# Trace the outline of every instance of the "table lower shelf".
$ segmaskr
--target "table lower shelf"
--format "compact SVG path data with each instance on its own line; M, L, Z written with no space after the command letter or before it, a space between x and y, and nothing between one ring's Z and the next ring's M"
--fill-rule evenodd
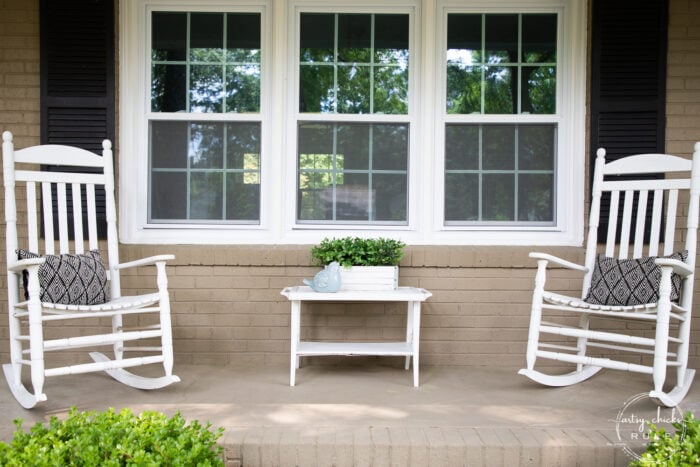
M320 356L325 355L362 356L366 355L387 356L409 356L414 353L409 342L358 343L338 342L313 342L303 341L298 343L296 351L298 356Z

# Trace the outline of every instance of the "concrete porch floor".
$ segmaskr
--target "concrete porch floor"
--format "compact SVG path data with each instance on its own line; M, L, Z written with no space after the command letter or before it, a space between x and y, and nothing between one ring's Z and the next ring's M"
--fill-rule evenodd
M220 442L224 447L227 466L399 465L414 466L585 466L627 465L631 458L624 448L636 449L644 445L630 439L632 427L615 423L620 412L651 421L658 408L646 398L625 407L626 400L650 389L651 377L606 369L586 382L567 388L544 388L515 373L515 369L472 367L423 367L420 374L421 387L413 388L411 373L388 363L387 358L331 365L307 364L297 371L297 387L289 387L289 368L175 365L182 382L160 390L149 392L127 388L101 373L48 378L45 390L49 400L30 410L23 410L13 399L5 383L0 384L0 438L9 442L14 429L12 419L23 418L25 431L37 421L47 421L51 415L62 416L72 405L84 410L130 407L135 414L144 410L156 410L171 414L178 410L188 420L210 421L214 427L226 428ZM681 407L683 411L700 412L700 382L696 381Z

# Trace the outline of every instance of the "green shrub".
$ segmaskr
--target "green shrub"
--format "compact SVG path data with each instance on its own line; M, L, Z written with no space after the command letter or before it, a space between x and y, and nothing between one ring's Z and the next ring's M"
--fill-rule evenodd
M132 465L145 466L223 466L222 449L215 441L223 434L223 427L214 432L210 431L211 424L201 425L196 420L186 425L186 421L177 412L171 419L158 412L147 411L136 416L127 408L118 413L112 408L105 412L80 412L73 406L64 422L52 416L47 427L40 423L33 426L28 433L22 430L22 419L13 421L17 427L10 445L0 441L0 466L120 466Z
M655 425L650 424L649 439L646 450L639 459L631 463L631 467L683 466L700 465L700 420L694 418L691 412L687 412L684 416L683 422L672 423L677 432L672 436L662 428L658 429Z
M398 265L403 256L404 243L398 240L383 238L376 238L342 237L344 238L323 239L319 245L312 247L311 254L315 265L324 266L334 261L345 267L356 266L393 266Z

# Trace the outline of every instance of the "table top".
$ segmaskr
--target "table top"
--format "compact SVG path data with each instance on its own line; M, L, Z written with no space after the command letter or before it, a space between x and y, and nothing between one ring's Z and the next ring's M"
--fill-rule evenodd
M390 290L370 290L366 291L348 290L343 290L333 293L324 293L316 292L308 286L294 286L285 288L280 292L290 300L317 301L420 301L424 301L430 297L432 293L422 288L408 287L400 287Z

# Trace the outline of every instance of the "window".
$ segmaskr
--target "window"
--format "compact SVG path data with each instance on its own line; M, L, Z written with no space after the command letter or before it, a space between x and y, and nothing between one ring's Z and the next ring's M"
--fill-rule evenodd
M586 0L530 0L523 2L468 0L231 0L200 3L189 0L120 0L119 185L121 241L136 243L310 244L329 236L356 235L393 236L411 244L577 245L583 242L586 64Z
M258 223L260 218L260 137L261 13L242 13L153 11L150 16L151 44L150 64L149 161L150 172L148 220L153 223L192 222L221 223ZM258 118L251 121L239 121L236 115L241 113L255 114Z
M555 167L557 144L556 94L557 72L557 14L473 14L447 13L447 25L445 114L456 118L446 119L444 133L445 155L445 201L444 220L446 225L478 223L500 223L553 225L555 221L556 178ZM478 116L491 114L507 116L518 115L509 123L481 123ZM530 123L530 115L549 116L551 123L538 117L537 123Z
M407 224L408 217L409 107L409 14L310 13L300 12L297 148L297 223L357 224ZM377 117L396 116L390 119Z

